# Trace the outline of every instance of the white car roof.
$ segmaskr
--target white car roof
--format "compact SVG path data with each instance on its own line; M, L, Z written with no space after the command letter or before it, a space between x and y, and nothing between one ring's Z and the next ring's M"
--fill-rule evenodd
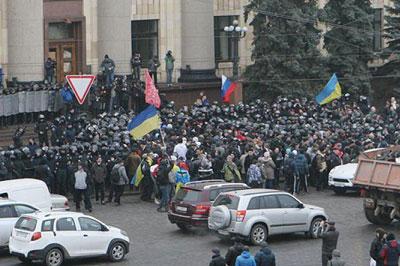
M25 178L21 179L17 179L1 181L0 184L0 191L6 191L11 189L28 187L33 186L41 186L46 185L43 181L36 179L28 178Z
M41 220L42 219L58 218L67 217L71 217L75 218L76 217L80 217L84 216L87 217L91 217L79 212L72 212L68 211L68 212L61 211L59 212L37 212L29 214L23 215L24 216L30 217Z
M274 193L278 192L281 193L285 193L287 192L271 189L266 189L259 188L255 189L251 189L241 190L229 192L221 193L224 194L233 194L240 197L241 196L254 195L259 194Z

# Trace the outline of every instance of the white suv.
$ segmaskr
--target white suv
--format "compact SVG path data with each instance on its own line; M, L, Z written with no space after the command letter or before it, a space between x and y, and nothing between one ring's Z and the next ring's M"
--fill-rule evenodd
M328 216L322 208L310 205L304 204L289 193L275 190L263 189L250 189L246 190L222 193L217 197L210 211L208 223L208 228L223 236L236 236L245 238L250 240L253 244L257 245L266 240L269 235L301 232L305 232L313 238L317 238L321 220L327 220Z
M62 212L42 213L38 212L21 216L15 225L9 241L9 249L11 254L18 257L21 261L26 262L39 261L43 262L48 266L58 266L62 264L65 259L84 257L108 256L111 261L121 261L129 251L129 238L126 232L114 227L106 225L93 217L85 215L81 213L69 212Z

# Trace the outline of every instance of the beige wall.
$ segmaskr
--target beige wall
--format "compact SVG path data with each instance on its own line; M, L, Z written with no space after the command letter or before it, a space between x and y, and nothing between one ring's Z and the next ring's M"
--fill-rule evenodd
M0 63L2 66L4 75L3 77L3 81L7 78L8 66L7 68L8 58L8 49L7 45L8 41L7 36L7 8L6 1L8 0L0 0ZM5 82L3 82L3 85L5 85Z

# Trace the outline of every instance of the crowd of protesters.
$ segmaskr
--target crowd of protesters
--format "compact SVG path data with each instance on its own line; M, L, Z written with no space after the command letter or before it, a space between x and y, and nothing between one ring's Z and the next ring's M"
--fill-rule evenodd
M20 140L24 129L18 129L13 144L0 152L0 180L27 177L35 177L45 180L52 192L65 195L75 191L75 174L80 163L87 174L88 191L94 189L104 204L104 184L111 187L109 201L115 193L117 204L124 184L135 176L139 165L144 176L140 184L143 200L153 200L156 194L163 195L159 208L164 211L174 187L191 180L215 178L231 182L244 182L253 187L280 188L293 193L308 192L308 186L313 185L319 190L327 189L328 172L335 166L354 161L362 150L396 144L400 134L400 125L397 120L399 109L394 98L389 101L384 109L379 111L369 105L365 98L353 101L346 97L322 107L308 99L289 99L280 97L271 103L256 101L248 104L224 105L209 102L206 96L202 96L192 107L175 108L174 102L164 103L160 110L162 122L161 130L150 133L143 140L133 141L126 130L126 125L134 115L133 111L126 113L122 107L121 112L95 113L91 120L84 112L78 113L72 105L64 115L49 119L40 114L36 129L39 143L32 139L25 144ZM112 182L112 170L118 161L123 163L127 178L121 173L121 180ZM100 171L95 167L98 160L105 169ZM388 159L395 159L398 154L390 154ZM171 169L175 178L171 177Z

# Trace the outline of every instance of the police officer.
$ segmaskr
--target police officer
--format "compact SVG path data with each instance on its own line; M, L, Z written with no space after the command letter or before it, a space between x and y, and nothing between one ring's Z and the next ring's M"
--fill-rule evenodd
M47 146L49 145L48 136L49 125L48 124L46 120L45 122L45 118L43 114L39 115L39 122L36 124L35 131L38 134L39 144L41 147L45 144Z

